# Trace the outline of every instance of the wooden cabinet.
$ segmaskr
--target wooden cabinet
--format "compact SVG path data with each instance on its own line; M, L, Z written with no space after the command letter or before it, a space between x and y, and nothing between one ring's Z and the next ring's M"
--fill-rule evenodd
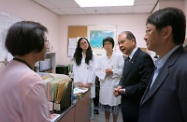
M56 122L75 122L75 116L74 118L75 112L75 106L72 106L72 107L67 110L69 111L66 111L66 113L60 117L60 119Z
M89 122L90 120L90 91L84 95L83 98L82 98L76 103L75 112L75 122Z
M61 116L54 122L89 122L90 120L90 89L89 91L85 93L81 99L80 99L69 108L61 114Z

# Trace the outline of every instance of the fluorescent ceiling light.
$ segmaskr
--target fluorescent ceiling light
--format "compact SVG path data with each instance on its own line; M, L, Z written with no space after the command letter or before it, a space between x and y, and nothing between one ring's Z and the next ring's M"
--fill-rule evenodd
M114 6L130 6L134 5L134 0L75 0L76 3L77 1L77 5L78 3L80 7L99 7Z

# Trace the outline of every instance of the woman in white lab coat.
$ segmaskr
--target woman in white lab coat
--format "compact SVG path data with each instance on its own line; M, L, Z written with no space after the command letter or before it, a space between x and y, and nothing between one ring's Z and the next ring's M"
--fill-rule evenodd
M96 55L94 54L93 53L90 45L87 39L82 37L78 40L77 45L73 58L73 66L74 82L76 87L79 87L90 88L91 92L91 98L94 98L95 96L95 80L96 76L95 73L95 69L94 67L96 63ZM93 99L91 99L91 106L90 119L93 119L94 117L94 108Z
M96 75L99 79L100 83L100 95L99 99L100 105L101 110L105 111L105 118L106 122L109 122L110 118L110 114L112 113L113 117L113 122L117 122L118 116L118 114L120 110L121 96L115 97L113 93L115 87L117 87L121 78L122 74L123 67L124 61L122 54L118 54L113 51L114 43L114 42L113 38L109 37L105 37L107 38L103 39L103 46L106 52L106 53L102 55L102 56L98 61L96 68Z

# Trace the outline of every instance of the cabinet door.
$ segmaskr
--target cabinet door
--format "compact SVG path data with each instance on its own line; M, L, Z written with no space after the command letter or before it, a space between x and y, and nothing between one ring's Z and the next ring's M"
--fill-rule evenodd
M74 122L75 120L75 116L74 118L75 114L75 106L73 106L69 111L68 110L66 114L65 112L65 115L57 122Z
M89 122L90 120L90 98L91 100L90 95L90 90L85 94L84 94L83 98L82 98L76 103L75 116L75 122Z

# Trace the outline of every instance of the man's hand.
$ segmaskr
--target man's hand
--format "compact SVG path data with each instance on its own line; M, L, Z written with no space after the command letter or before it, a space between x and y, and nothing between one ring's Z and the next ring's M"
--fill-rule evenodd
M125 89L120 86L116 87L118 88L114 88L114 96L116 96L116 97L121 94L124 94L125 93Z
M115 87L114 89L114 95L116 98L119 94L117 89Z
M116 88L114 88L114 96L116 96L116 98L119 94L119 90L123 87L119 86Z
M120 94L124 94L125 93L125 89L124 88L120 88L122 89L119 89L118 93Z

